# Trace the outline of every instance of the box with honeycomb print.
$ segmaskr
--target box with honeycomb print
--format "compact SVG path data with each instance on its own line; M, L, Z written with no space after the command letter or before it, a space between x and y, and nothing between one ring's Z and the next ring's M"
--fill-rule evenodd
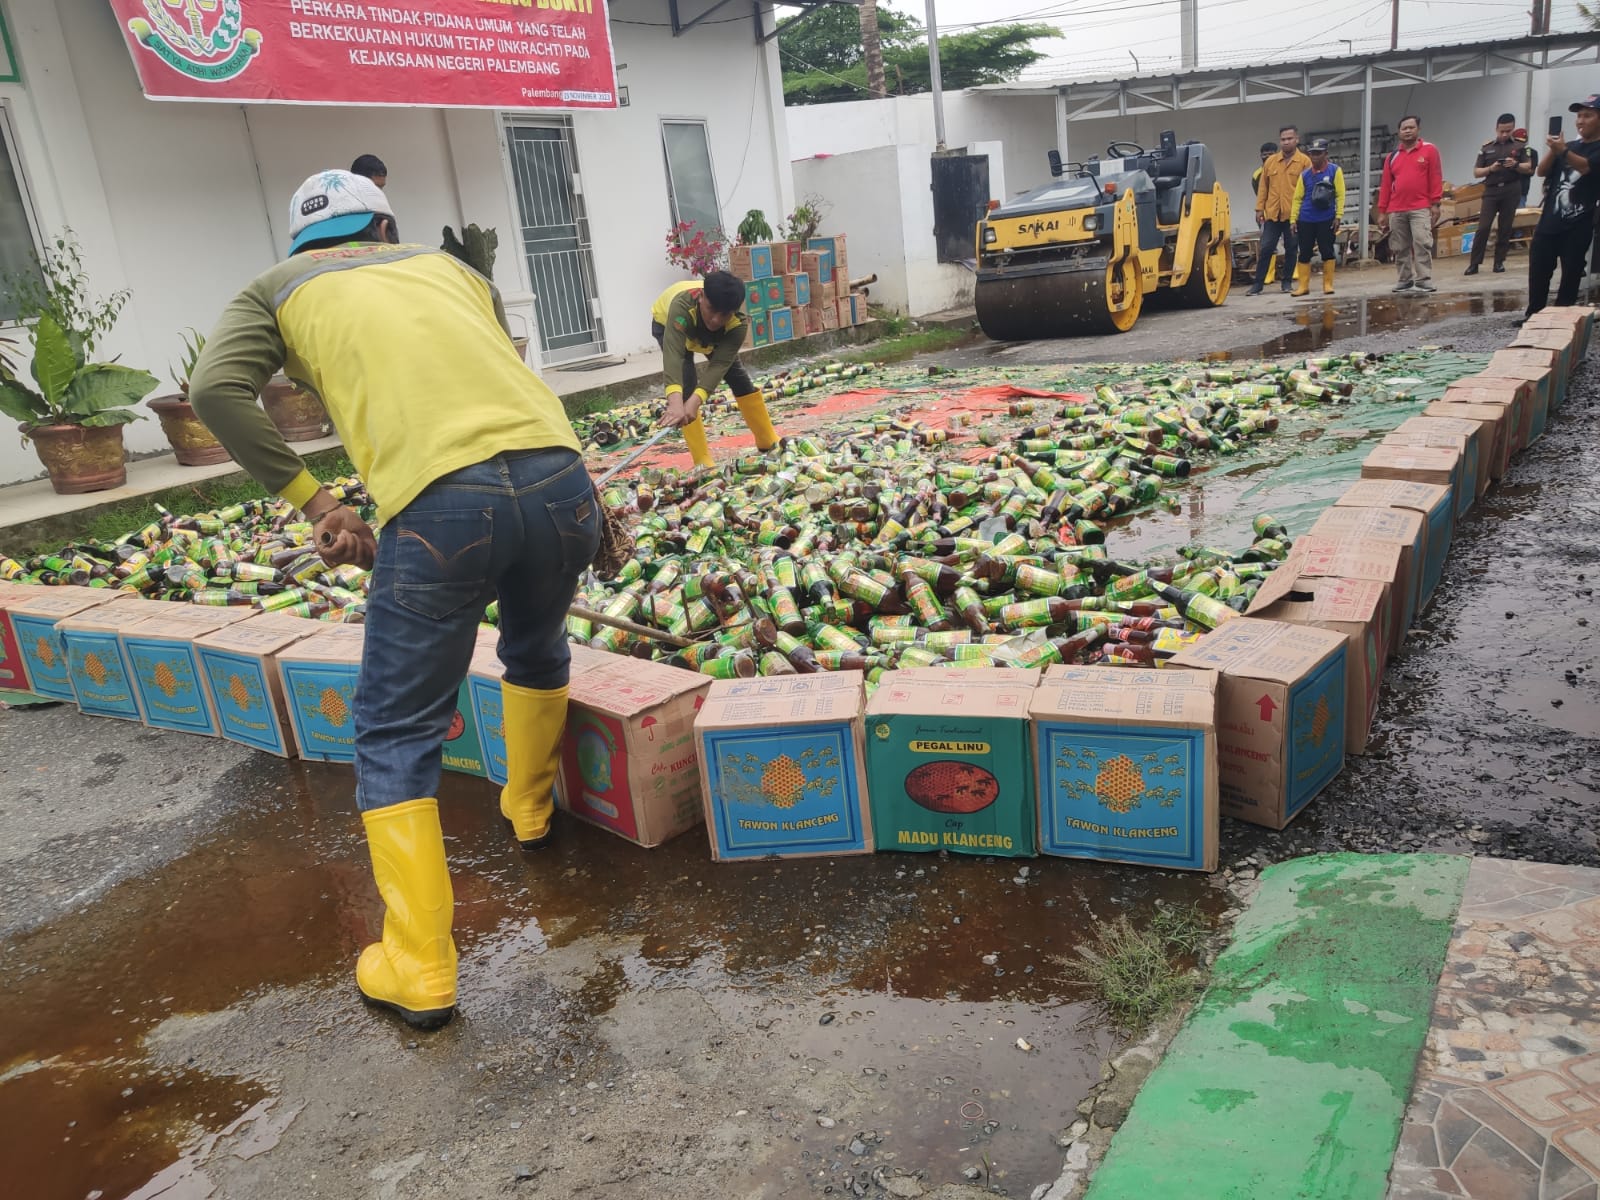
M868 702L866 713L867 781L877 850L932 851L1023 857L1036 855L1037 812L1028 746L1028 709L1039 673L1004 669L952 670L931 668L896 671L887 677Z
M1039 803L1040 845L1045 854L1211 872L1217 865L1219 825L1218 756L1216 717L1219 678L1214 672L1102 667L1052 667L1041 680L1030 707Z
M208 691L222 737L284 758L297 756L291 724L275 656L290 646L326 631L330 627L317 621L269 612L195 638L202 680Z
M713 683L693 728L699 754L704 805L713 858L723 860L845 855L871 852L873 844L867 802L863 747L863 677L857 672L719 681Z
M83 587L30 588L32 596L6 601L6 610L32 693L48 698L69 703L77 701L69 673L65 649L57 629L59 621L112 602L140 603L134 593Z
M345 762L354 761L353 703L363 646L364 625L329 625L326 631L286 648L276 656L285 701L288 706L296 744L301 758Z
M1221 672L1217 714L1221 810L1224 815L1282 830L1342 769L1345 749L1347 635L1312 626L1241 617L1227 622L1169 660L1169 668L1194 668Z
M118 634L146 724L156 727L217 737L220 731L202 675L199 657L193 643L196 638L234 624L246 623L256 615L252 609L163 604L147 606L156 610L148 620L121 629Z
M442 745L441 766L445 770L484 778L488 776L488 751L472 686L474 674L491 674L498 701L500 663L497 656L498 630L481 627L477 635L468 675L459 688L456 707Z
M57 627L66 663L68 677L81 712L91 715L141 721L143 717L133 673L119 639L119 630L147 621L160 606L149 602L102 605L62 620Z
M27 600L37 593L32 585L23 585L0 582L0 691L28 693L30 689L26 668L7 606L10 602Z

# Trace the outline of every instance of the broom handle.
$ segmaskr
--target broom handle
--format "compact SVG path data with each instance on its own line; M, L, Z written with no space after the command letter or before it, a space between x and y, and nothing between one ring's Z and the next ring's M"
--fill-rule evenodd
M575 603L568 608L569 615L623 631L640 637L665 643L678 648L689 648L696 644L688 639L595 611Z

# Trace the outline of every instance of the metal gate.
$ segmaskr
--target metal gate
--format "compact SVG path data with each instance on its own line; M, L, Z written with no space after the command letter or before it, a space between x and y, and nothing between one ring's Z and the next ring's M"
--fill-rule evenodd
M590 235L570 123L564 120L531 121L518 119L507 125L508 149L521 226L522 248L527 260L533 293L542 361L547 364L566 363L604 353L605 344L600 318Z
M969 155L958 153L935 154L931 160L932 184L937 261L941 263L969 262L976 258L975 231L977 222L985 212L990 196L989 160L987 155Z

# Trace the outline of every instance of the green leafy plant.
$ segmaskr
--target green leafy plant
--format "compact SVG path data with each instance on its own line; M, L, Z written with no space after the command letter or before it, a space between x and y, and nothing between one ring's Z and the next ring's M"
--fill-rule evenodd
M1126 915L1097 928L1092 944L1083 947L1066 964L1070 981L1091 987L1099 1004L1113 1020L1136 1033L1199 993L1202 981L1198 973L1185 964L1198 953L1208 935L1204 919L1193 909L1163 907L1144 928L1135 927Z
M761 242L773 241L773 231L761 209L750 209L737 229L738 242L742 245L749 245Z
M820 196L813 194L802 199L784 222L780 222L779 233L782 240L796 242L804 246L814 237L831 208L830 204Z
M180 365L168 367L181 394L187 396L189 392L189 382L206 341L205 336L191 326L182 336L184 352Z
M443 242L441 248L488 279L492 279L498 244L498 235L495 229L484 230L474 223L465 226L459 238L450 226L443 227Z
M150 373L110 363L88 363L81 347L52 315L41 315L32 330L34 351L31 373L37 388L30 387L8 369L0 382L0 411L28 427L57 424L99 427L124 424L144 417L129 410L158 386L158 379Z
M68 338L75 354L87 360L116 323L131 294L128 289L121 289L102 299L92 295L80 247L69 228L58 235L43 257L35 257L35 270L8 275L2 283L23 325L48 316Z

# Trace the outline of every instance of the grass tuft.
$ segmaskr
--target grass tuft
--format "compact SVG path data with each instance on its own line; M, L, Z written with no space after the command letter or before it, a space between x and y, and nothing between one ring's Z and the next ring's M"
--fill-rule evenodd
M1137 928L1125 914L1096 933L1094 942L1066 961L1069 981L1092 988L1095 1000L1115 1022L1137 1034L1179 1005L1193 998L1201 986L1200 974L1188 965L1204 943L1210 930L1195 909L1162 907L1145 928Z

